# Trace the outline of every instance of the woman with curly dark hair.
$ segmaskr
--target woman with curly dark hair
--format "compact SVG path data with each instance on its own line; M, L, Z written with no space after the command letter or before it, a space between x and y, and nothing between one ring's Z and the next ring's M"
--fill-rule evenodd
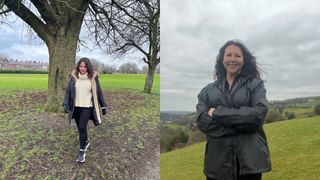
M221 47L216 60L215 71L215 82L209 84L201 90L198 96L197 113L196 119L198 127L207 136L204 165L204 173L208 180L260 180L264 172L271 171L271 163L267 141L263 128L263 123L268 109L267 105L266 92L263 81L260 78L259 68L257 66L256 59L244 45L240 41L232 40L227 42Z
M88 58L81 58L76 65L75 70L71 73L71 77L68 84L64 100L64 110L68 115L68 119L71 121L72 118L74 118L78 128L80 145L80 150L77 162L83 163L85 160L86 152L90 144L87 133L87 126L89 119L93 120L94 125L98 126L101 122L101 116L100 107L103 115L107 114L107 106L104 99L99 82L98 73L93 70L93 66Z

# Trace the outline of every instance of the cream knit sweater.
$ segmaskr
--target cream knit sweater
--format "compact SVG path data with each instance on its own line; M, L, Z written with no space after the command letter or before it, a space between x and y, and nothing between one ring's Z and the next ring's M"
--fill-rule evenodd
M76 90L75 105L77 107L92 107L92 91L91 82L87 75L87 73L83 75L82 76L79 72L79 78L76 78L75 86Z

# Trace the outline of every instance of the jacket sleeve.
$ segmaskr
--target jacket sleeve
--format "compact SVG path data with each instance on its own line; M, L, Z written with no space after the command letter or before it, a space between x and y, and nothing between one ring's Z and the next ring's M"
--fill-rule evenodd
M96 79L97 90L97 94L99 103L102 108L105 107L107 107L107 105L104 99L104 98L101 88L98 77Z
M266 96L266 90L263 81L259 79L258 83L256 80L253 84L253 91L251 95L251 106L243 106L239 108L231 108L223 106L218 106L213 113L213 119L214 119L221 124L228 127L233 127L237 129L241 132L248 133L253 133L257 131L262 125L268 110Z
M197 125L200 131L201 131L205 134L212 137L221 137L230 136L234 135L238 133L235 128L230 127L226 127L216 121L213 121L213 118L208 115L208 113L209 107L206 105L205 100L205 89L204 89L199 93L198 98L198 103L196 106L196 119Z
M70 79L67 86L64 98L64 101L63 106L69 106L70 101L71 87L72 89L71 85L72 87L71 79Z

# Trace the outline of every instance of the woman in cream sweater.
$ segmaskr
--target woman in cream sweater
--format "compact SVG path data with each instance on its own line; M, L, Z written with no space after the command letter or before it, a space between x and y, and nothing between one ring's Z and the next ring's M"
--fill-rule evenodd
M91 63L89 59L84 57L79 60L74 71L71 73L71 77L68 84L65 95L64 102L64 111L68 114L68 118L70 121L74 118L76 122L79 134L80 150L77 162L83 163L85 160L86 152L90 144L87 133L87 125L90 118L93 122L96 127L101 123L101 115L100 108L104 116L107 112L107 106L104 99L99 82L98 77L98 73L94 71Z

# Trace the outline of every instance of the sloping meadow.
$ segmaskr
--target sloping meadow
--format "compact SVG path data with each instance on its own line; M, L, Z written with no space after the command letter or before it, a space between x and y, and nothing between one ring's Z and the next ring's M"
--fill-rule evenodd
M264 127L268 140L272 164L272 171L267 173L263 174L263 179L271 180L288 179L301 179L316 180L320 178L320 156L319 152L320 146L320 116L316 116L308 118L297 119L278 122L267 124ZM161 180L178 179L192 180L197 179L205 179L203 172L203 166L205 143L201 143L195 144L184 148L161 154L160 158L161 164Z

